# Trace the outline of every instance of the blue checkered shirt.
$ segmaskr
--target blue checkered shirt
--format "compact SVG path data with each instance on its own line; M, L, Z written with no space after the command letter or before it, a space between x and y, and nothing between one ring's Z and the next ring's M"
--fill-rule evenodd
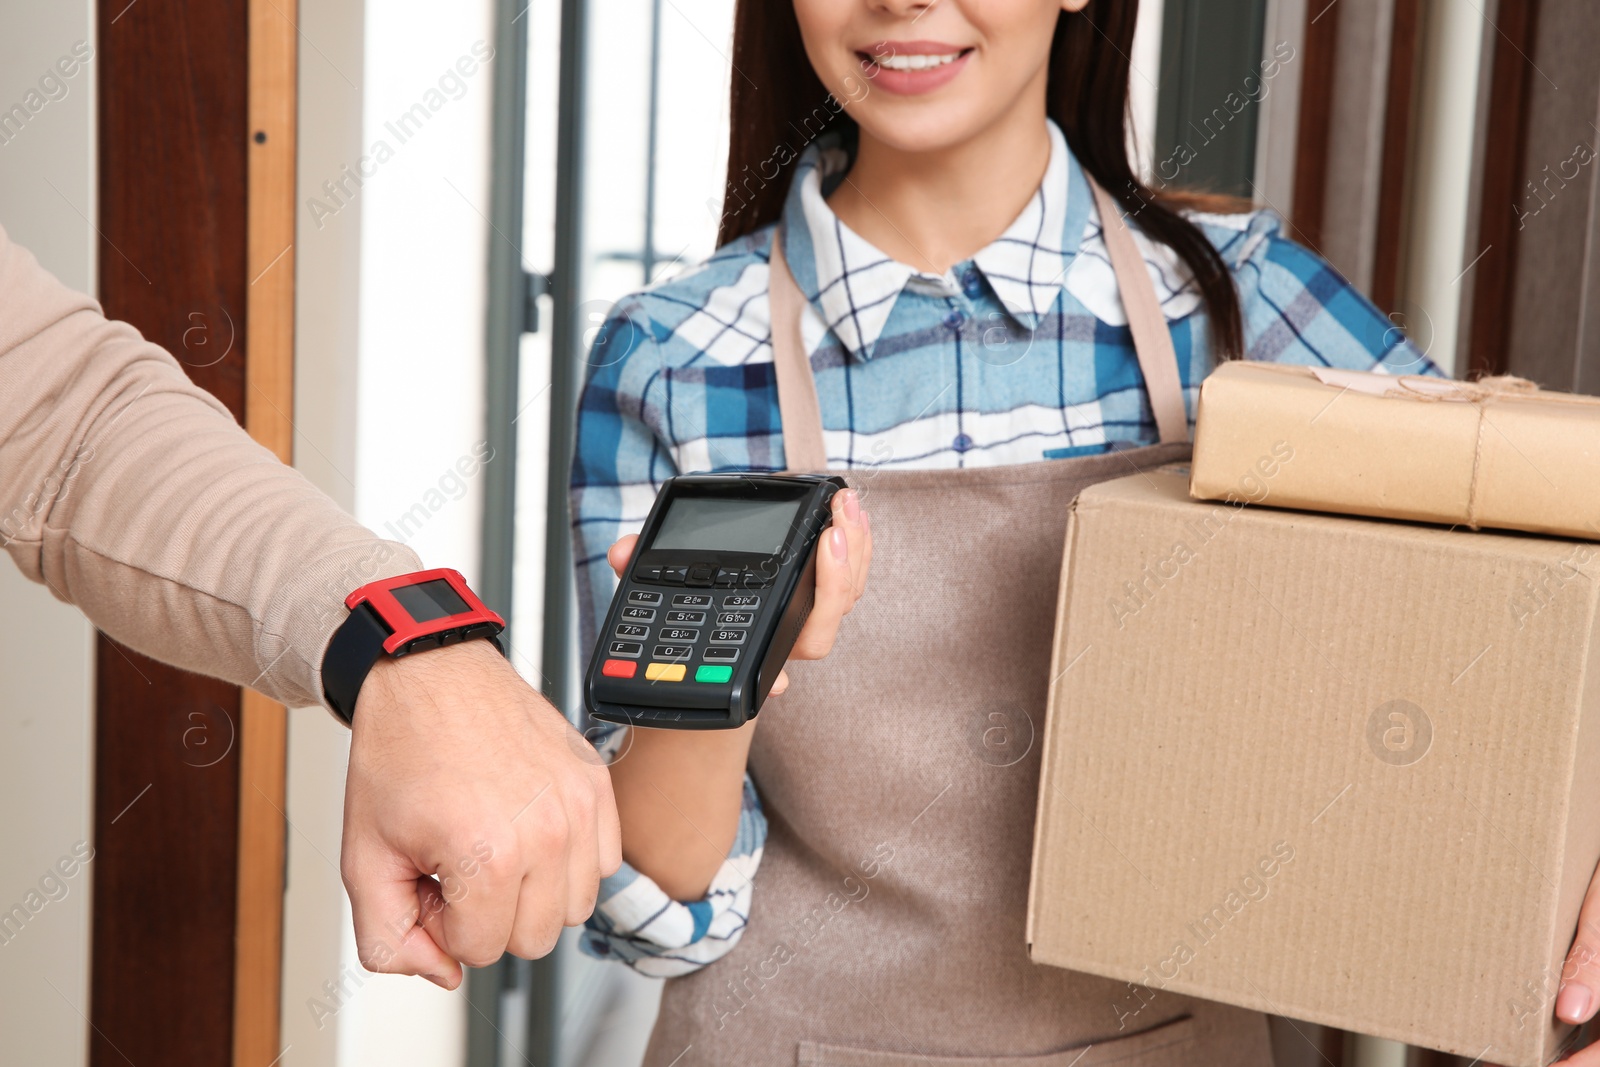
M830 469L913 469L1003 465L1085 455L1154 443L1158 436L1089 184L1058 129L1050 125L1051 157L1037 193L1003 236L942 275L926 274L886 256L836 218L824 199L850 165L840 142L824 137L799 159L783 211L786 259L807 301L801 335L815 373ZM775 227L768 226L723 247L700 267L623 300L595 338L580 407L571 495L582 649L591 648L615 584L605 551L619 536L639 530L662 481L681 472L784 469L785 460L770 341L767 268ZM1191 216L1229 264L1240 295L1247 359L1396 373L1439 374L1384 315L1319 257L1284 237L1277 217L1264 212ZM694 970L730 951L744 927L766 830L756 791L747 779L739 836L704 900L673 902L648 878L626 866L604 884L583 945L592 955L622 959L643 973L666 976ZM1205 310L1179 258L1138 231L1136 216L1130 220L1170 326L1191 421L1200 382L1213 366Z

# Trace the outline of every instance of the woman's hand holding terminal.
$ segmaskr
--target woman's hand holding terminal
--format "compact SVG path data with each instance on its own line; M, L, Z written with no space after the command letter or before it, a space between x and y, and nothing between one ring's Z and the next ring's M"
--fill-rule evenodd
M622 755L612 765L611 772L622 829L622 853L629 864L652 879L672 898L688 902L702 898L734 841L737 832L746 763L755 725L754 720L735 730L685 731L633 727ZM832 497L832 525L824 531L817 545L816 587L814 607L791 652L791 659L820 660L833 648L841 624L865 589L872 553L870 521L855 490L846 489ZM632 534L617 541L608 552L608 560L620 578L634 550L638 536ZM789 687L787 672L778 676L771 691L775 697Z

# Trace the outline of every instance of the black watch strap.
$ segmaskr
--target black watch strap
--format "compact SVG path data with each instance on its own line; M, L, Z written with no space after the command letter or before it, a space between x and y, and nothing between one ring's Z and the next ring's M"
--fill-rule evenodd
M352 725L357 698L367 675L378 660L390 654L384 649L384 642L391 636L391 632L374 609L366 602L357 605L333 635L324 655L323 668L324 693L334 714L348 725ZM479 634L488 639L501 654L505 654L504 646L498 634ZM457 643L459 638L452 637L443 644Z
M335 715L348 725L352 724L356 701L365 678L379 658L385 656L384 642L392 633L369 604L362 603L352 610L349 616L334 633L325 652L323 664L323 682L325 695Z

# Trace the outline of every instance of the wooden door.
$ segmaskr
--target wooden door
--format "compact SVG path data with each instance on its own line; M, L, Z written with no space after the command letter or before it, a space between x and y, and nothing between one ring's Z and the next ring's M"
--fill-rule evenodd
M146 1064L265 1067L277 1060L283 867L284 711L259 695L155 663L100 635L97 654L90 1062L95 1065ZM178 357L193 380L216 395L258 439L289 459L292 386L295 33L293 0L227 0L197 5L108 0L97 11L100 296L107 314L127 321Z

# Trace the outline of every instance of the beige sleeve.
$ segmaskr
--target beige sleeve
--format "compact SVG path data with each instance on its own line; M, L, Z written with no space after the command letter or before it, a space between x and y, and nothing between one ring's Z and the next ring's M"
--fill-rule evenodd
M66 288L0 228L0 542L26 575L81 610L113 639L155 658L258 690L292 706L322 704L321 657L331 633L346 615L342 597L359 584L420 568L416 554L402 545L375 537L299 474L252 440L217 399L192 384L173 357L125 323L108 321L91 298Z

